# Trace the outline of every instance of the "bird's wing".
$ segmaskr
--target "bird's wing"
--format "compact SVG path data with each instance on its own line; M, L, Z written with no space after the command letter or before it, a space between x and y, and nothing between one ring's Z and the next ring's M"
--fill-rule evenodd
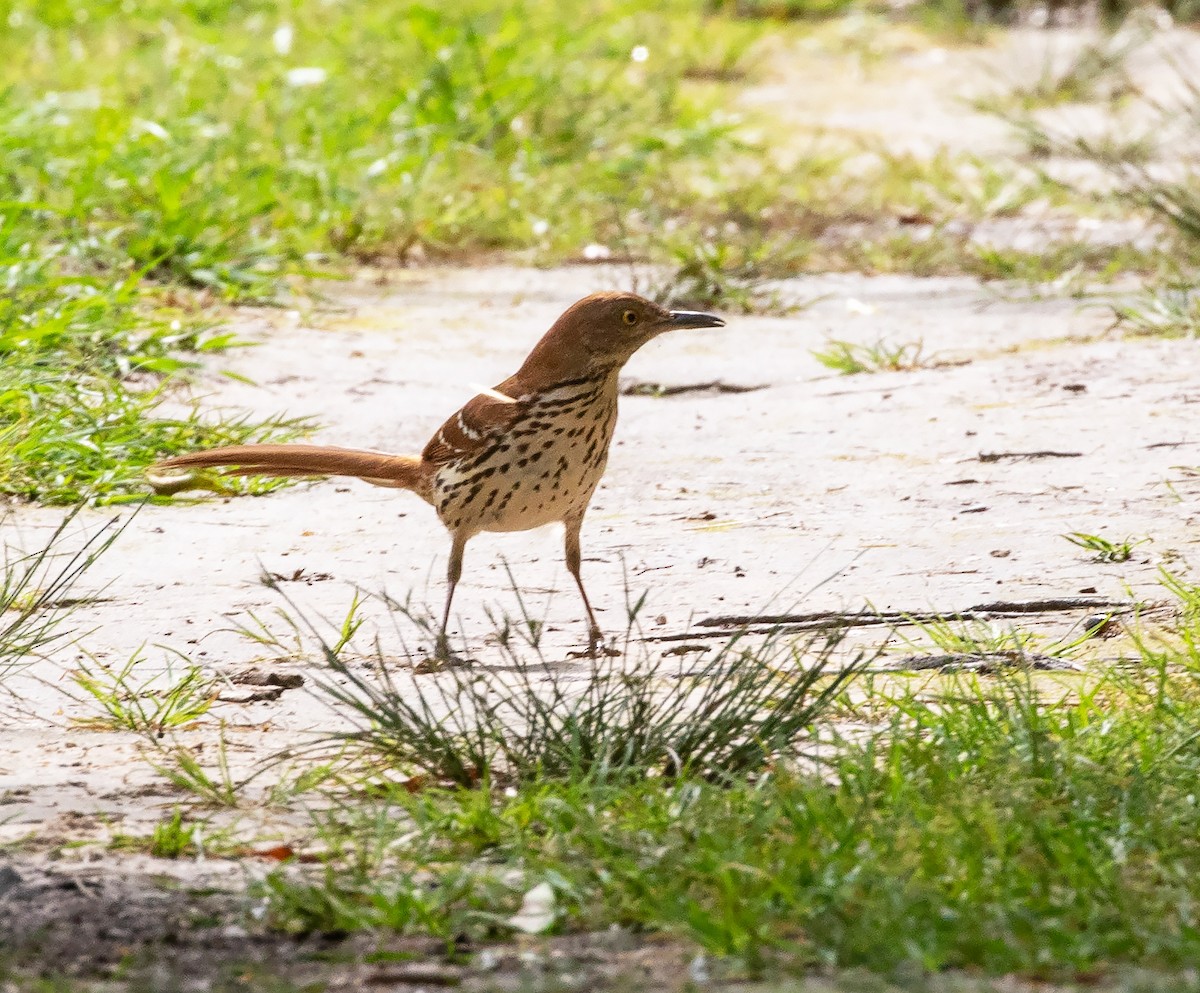
M486 447L493 438L509 429L526 408L526 403L512 397L505 391L508 380L494 390L478 394L447 420L433 436L421 456L426 462L439 466L471 456Z

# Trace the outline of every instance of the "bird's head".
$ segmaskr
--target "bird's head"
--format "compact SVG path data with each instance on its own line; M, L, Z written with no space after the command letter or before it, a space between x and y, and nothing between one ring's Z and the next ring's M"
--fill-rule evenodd
M582 299L566 310L546 334L530 356L528 361L549 371L552 366L556 377L565 378L588 375L602 369L621 368L640 347L659 335L669 331L692 328L712 328L724 326L724 321L715 315L689 311L671 311L633 293L596 293Z

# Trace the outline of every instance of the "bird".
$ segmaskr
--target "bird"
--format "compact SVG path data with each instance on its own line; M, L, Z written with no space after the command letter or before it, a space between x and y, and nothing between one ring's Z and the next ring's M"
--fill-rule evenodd
M152 484L161 472L221 467L226 475L283 477L348 476L379 486L409 490L433 506L451 538L447 585L435 658L453 662L447 634L454 593L461 577L466 544L479 533L521 531L560 521L564 526L565 563L579 590L588 626L588 656L604 652L604 639L581 576L581 527L590 502L604 472L617 418L618 374L640 347L672 330L724 327L722 318L708 313L668 309L632 292L592 293L572 305L548 329L512 376L476 394L437 430L419 456L321 445L291 444L232 445L175 456L155 463L148 472Z

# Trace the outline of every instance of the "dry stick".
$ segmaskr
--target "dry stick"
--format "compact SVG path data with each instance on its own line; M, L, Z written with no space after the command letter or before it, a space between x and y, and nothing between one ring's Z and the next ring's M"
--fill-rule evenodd
M808 631L904 624L921 624L957 621L987 621L996 617L1059 612L1086 609L1111 609L1118 612L1128 612L1136 607L1133 603L1090 597L1068 597L1027 601L997 601L978 604L959 612L883 611L862 610L855 612L824 611L811 613L764 615L726 615L702 619L696 622L696 627L723 629L654 636L642 640L650 642L672 642L703 638L725 637L729 628L745 628L745 634L764 634L781 631Z
M760 391L768 388L767 384L757 384L751 385L728 383L720 379L701 383L668 385L652 382L632 381L622 384L620 394L624 396L641 396L666 397L699 392L714 392L728 394L739 394Z
M1070 452L1050 450L1040 450L1024 452L979 452L978 461L982 463L991 463L1003 460L1038 459L1043 458L1075 458L1084 456L1082 452Z
M1075 671L1079 668L1069 660L1038 653L1026 653L1008 650L1009 651L970 653L966 652L902 657L893 664L885 667L880 671L920 671L934 669L943 671L952 669L985 673L1016 666L1045 671Z

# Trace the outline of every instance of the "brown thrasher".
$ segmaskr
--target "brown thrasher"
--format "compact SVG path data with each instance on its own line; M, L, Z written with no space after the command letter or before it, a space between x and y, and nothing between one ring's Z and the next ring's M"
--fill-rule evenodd
M565 525L565 564L578 585L589 623L589 654L602 649L603 637L581 580L580 530L586 509L604 472L617 414L618 372L639 348L662 333L675 329L723 327L724 321L710 314L667 310L635 294L598 292L575 303L550 327L514 375L472 399L440 427L419 457L326 446L294 445L237 445L179 456L158 462L151 470L222 466L232 475L303 476L336 475L357 477L375 485L408 489L432 504L451 535L448 586L438 644L438 657L449 657L446 633L454 591L460 577L465 544L480 531L520 531L559 521Z

